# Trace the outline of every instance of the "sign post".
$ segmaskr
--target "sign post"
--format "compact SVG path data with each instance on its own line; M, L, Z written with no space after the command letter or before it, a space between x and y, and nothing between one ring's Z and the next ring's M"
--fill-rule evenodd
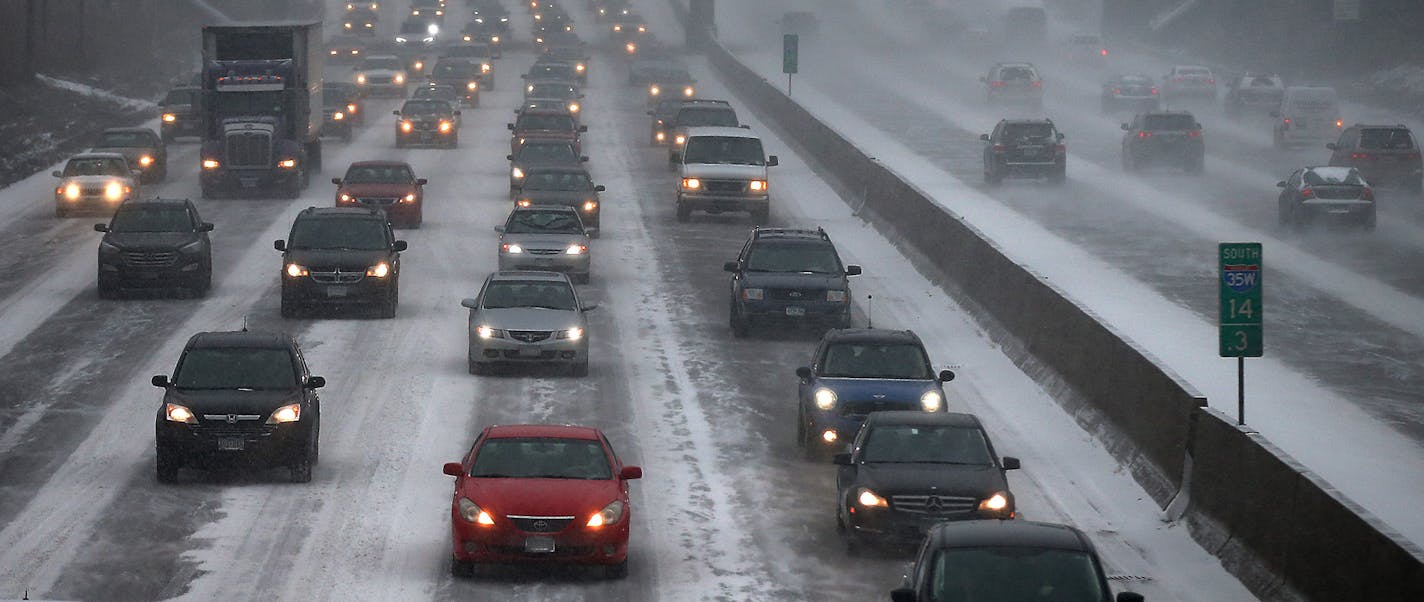
M1244 424L1244 357L1263 357L1262 245L1258 243L1219 243L1219 280L1220 294L1219 317L1219 356L1238 358L1238 424Z
M791 96L791 85L792 75L798 72L798 56L799 36L796 34L783 34L783 73L787 74L787 95Z

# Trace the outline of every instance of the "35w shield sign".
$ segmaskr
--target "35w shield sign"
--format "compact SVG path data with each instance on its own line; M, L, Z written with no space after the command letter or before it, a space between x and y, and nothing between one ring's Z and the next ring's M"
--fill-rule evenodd
M1260 243L1219 243L1220 298L1219 331L1219 355L1223 357L1259 357L1263 355L1262 252Z

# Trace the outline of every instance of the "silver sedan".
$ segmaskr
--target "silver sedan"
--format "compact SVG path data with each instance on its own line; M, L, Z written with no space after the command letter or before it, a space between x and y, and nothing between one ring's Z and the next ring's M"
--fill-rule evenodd
M574 376L587 376L589 363L586 312L595 309L595 305L583 305L569 279L562 273L543 271L501 271L488 276L477 298L465 298L461 304L470 310L468 328L469 341L468 368L471 374L485 374L492 365L536 364L566 365Z
M574 208L560 205L532 205L525 207L516 206L511 212L505 224L494 228L500 235L498 243L498 261L500 270L546 270L566 273L576 283L585 284L589 282L591 260L590 237L578 213Z

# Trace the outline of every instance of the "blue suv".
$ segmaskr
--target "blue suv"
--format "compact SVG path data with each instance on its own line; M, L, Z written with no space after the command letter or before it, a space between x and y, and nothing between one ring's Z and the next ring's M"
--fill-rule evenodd
M920 338L910 330L897 331L876 329L840 329L827 332L816 349L811 366L797 368L799 383L798 442L808 457L815 458L839 450L852 439L871 412L893 410L916 410L928 412L947 412L947 405L942 385L955 377L951 370L942 370L936 375Z
M747 336L753 323L785 323L845 329L849 324L851 300L848 277L863 273L859 265L843 265L829 237L823 229L755 228L737 259L724 264L724 270L732 274L730 285L729 324L738 339Z

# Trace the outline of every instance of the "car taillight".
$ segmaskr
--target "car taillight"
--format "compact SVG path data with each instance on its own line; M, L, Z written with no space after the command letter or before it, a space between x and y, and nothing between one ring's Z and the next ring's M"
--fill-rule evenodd
M1315 194L1312 188L1305 188L1301 190L1301 196L1304 198L1314 198Z
M1405 155L1405 159L1410 160L1418 160L1422 157L1420 153L1410 153Z
M1203 134L1200 130L1192 130L1187 132L1188 138L1201 138Z
M1374 194L1372 188L1368 187L1364 187L1362 191L1361 199L1368 201L1374 201Z
M1140 139L1145 139L1150 138L1152 134L1146 131L1139 131L1137 137Z
M1357 152L1355 153L1351 153L1350 158L1353 160L1368 160L1373 157L1368 153Z
M1055 152L1060 155L1066 154L1066 146L1062 144L1056 144L1055 147Z
M1342 119L1338 119L1335 123L1337 128L1343 128L1343 121Z
M1103 56L1108 56L1109 53L1107 49L1103 48L1105 49L1100 49L1100 55Z
M1159 91L1157 87L1153 87L1152 89L1151 87L1151 94L1154 95L1158 95Z
M1216 82L1214 78L1208 78L1205 83L1209 84L1214 85Z
M1121 95L1122 93L1121 89L1116 87L1113 91L1114 96L1115 95Z
M1005 86L1005 82L995 80L997 81L992 81L990 82L990 86L995 88L999 87L1003 87Z
M1042 81L1034 81L1030 84L1034 87L1042 87Z

